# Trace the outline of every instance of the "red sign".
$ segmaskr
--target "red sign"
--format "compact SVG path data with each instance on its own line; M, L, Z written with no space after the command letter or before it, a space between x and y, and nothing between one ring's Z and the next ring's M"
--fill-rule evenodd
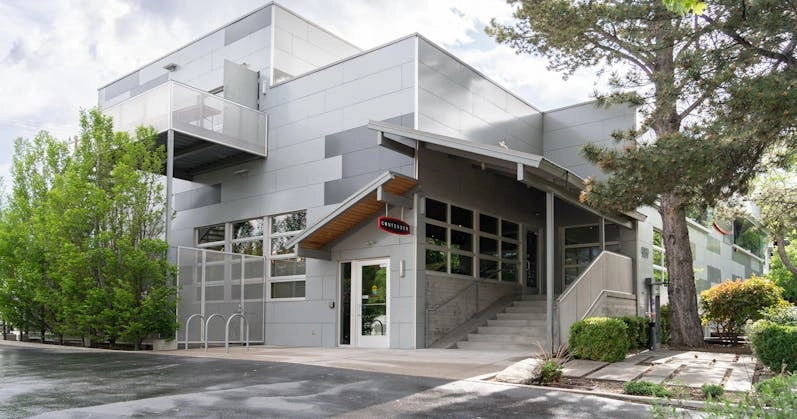
M410 235L410 225L406 222L400 219L392 217L384 216L380 216L378 219L378 226L380 229L389 233L400 235Z

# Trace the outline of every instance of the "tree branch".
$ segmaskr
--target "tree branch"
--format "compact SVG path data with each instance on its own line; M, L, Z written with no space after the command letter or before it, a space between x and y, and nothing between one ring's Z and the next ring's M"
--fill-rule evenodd
M714 19L704 13L701 18L710 24L720 29L724 33L738 43L748 49L753 51L759 55L776 60L778 62L785 62L789 68L797 67L797 59L794 57L779 52L773 51L756 46L734 30L727 28L722 25L717 23Z
M776 234L777 244L777 249L780 259L783 264L793 275L797 276L797 267L790 260L786 251L785 246L785 239L782 233Z

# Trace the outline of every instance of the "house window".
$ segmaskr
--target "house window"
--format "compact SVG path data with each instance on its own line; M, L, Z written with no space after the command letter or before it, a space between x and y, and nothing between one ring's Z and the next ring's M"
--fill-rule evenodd
M218 251L225 251L226 235L226 224L218 224L210 226L200 227L196 229L196 247Z
M290 213L273 216L269 218L270 225L269 232L269 295L270 299L305 299L305 283L306 263L304 258L297 256L296 246L289 247L285 246L292 238L303 231L306 227L306 211L298 211Z
M652 252L654 282L668 282L668 275L666 265L666 256L664 247L662 234L660 230L654 228L653 235Z
M436 272L510 282L515 282L518 278L518 242L519 224L514 222L479 213L471 209L427 198L425 202L426 251L425 256L426 270Z

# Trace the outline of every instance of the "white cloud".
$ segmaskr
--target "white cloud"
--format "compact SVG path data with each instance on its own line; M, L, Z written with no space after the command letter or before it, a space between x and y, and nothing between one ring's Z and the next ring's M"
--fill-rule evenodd
M10 161L11 141L16 136L32 137L39 129L47 129L58 138L66 138L77 133L78 109L96 106L97 88L264 4L266 0L241 0L221 2L210 0L95 0L34 2L22 0L0 2L0 111L0 165ZM483 34L483 27L494 17L501 21L511 21L512 8L503 0L419 0L391 1L353 0L335 2L327 0L284 0L282 4L361 47L369 48L417 31L450 51L509 89L517 92L542 110L586 99L593 89L591 73L585 72L564 83L559 75L545 70L543 59L517 55L507 46L498 46Z

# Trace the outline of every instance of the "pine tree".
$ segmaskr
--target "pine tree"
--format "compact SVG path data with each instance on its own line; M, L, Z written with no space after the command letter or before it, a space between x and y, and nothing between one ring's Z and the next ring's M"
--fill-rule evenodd
M695 347L702 344L702 333L698 316L692 259L685 212L691 208L703 208L738 192L745 193L760 168L761 157L775 145L788 141L795 100L794 77L795 5L793 0L711 1L699 16L670 12L660 0L509 0L516 8L514 25L491 24L487 33L521 53L539 54L550 60L549 68L571 74L578 69L599 65L611 72L612 93L598 97L600 103L628 103L639 106L645 117L641 129L615 133L616 147L603 148L587 144L583 154L611 176L604 180L588 179L581 199L594 207L610 210L630 210L642 205L656 205L662 220L662 232L667 255L672 344Z

